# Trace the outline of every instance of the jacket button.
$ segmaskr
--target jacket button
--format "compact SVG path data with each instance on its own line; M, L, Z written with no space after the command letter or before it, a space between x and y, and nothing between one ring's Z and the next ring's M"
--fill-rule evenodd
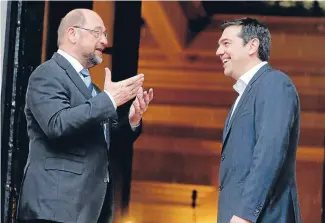
M219 186L219 191L222 191L223 187L224 186Z
M223 154L221 157L221 161L224 161L225 157Z

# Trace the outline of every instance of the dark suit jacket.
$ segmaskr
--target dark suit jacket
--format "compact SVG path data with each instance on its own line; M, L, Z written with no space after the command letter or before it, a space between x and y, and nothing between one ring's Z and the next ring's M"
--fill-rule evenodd
M124 126L120 125L117 113L108 95L104 92L99 92L94 98L78 74L69 62L59 54L55 53L52 58L38 67L30 77L27 90L25 111L27 122L27 129L30 140L29 147L29 154L21 190L18 212L18 219L46 219L65 223L70 222L87 223L96 222L101 210L107 187L106 177L109 170L109 157L108 152L110 139L115 140L111 137L115 131L123 131L119 134L125 134L124 140L129 140L131 144L139 135L141 131L141 125L133 132L127 120ZM109 131L106 131L107 141L105 139L103 126L106 122Z
M252 222L275 223L300 223L301 220L296 181L296 154L299 136L300 114L300 106L298 94L294 85L287 75L279 71L271 69L270 65L264 65L254 76L246 88L239 102L228 125L224 130L223 143L219 173L219 188L218 223L228 223L233 215L246 219ZM225 126L229 119L229 113Z

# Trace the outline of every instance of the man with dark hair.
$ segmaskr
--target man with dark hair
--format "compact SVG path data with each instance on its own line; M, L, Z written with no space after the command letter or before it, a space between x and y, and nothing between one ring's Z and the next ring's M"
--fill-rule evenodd
M300 223L301 219L296 180L296 153L298 144L300 124L300 105L297 91L293 83L288 76L280 71L272 69L268 63L270 52L271 36L267 27L261 24L257 20L248 18L231 21L227 21L222 24L223 33L219 41L219 46L216 52L223 64L225 75L234 78L236 82L233 87L238 96L231 109L225 122L219 176L218 223L246 223L250 222L271 223Z

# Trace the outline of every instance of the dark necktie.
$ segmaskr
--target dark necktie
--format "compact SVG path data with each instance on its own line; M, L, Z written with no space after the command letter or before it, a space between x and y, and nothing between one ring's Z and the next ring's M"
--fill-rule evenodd
M90 90L93 97L96 95L96 91L94 90L94 86L91 80L91 78L88 70L86 69L84 69L79 72L82 74L84 78L84 82L88 88ZM108 134L110 133L107 132L108 130L106 123L104 125L103 123L104 132L105 140L107 135Z
M93 94L94 87L92 82L91 77L88 70L87 69L83 69L79 72L83 75L84 79L84 82L89 90L91 90L89 91Z

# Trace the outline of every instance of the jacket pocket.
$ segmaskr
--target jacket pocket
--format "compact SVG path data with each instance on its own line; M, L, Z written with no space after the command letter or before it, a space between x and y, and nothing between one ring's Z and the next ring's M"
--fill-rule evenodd
M76 148L72 149L68 149L67 148L66 153L71 154L78 156L85 156L86 154L86 149L84 148Z
M252 113L251 111L247 110L243 111L242 113L238 114L237 118L243 117Z
M59 157L49 157L45 159L45 164L44 166L45 170L54 170L68 172L80 175L83 173L84 169L84 163L82 162L77 161Z
M240 179L235 182L238 184L244 184L246 180L246 179L250 173L249 169L248 171L244 172L244 174L239 178Z

